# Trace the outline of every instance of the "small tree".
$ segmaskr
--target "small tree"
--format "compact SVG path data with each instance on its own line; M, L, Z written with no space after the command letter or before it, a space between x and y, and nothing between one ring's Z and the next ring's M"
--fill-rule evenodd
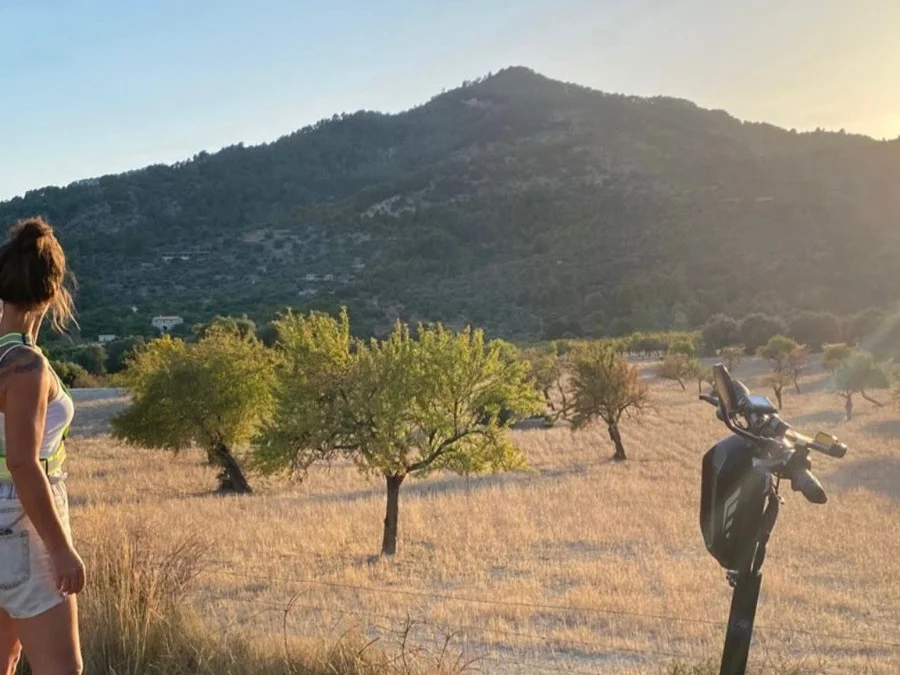
M799 376L806 366L806 350L792 339L781 335L772 337L765 345L757 350L757 355L770 361L772 365L773 374L767 381L775 392L778 399L779 408L782 408L782 393L785 381L793 383L797 392L800 393L799 382Z
M248 340L256 338L257 334L257 328L255 322L244 315L240 317L222 316L215 316L209 323L203 324L197 324L192 327L192 331L198 339L202 339L208 335L210 331L216 330L234 333L244 339Z
M807 368L808 348L804 345L798 345L788 356L786 362L786 366L793 382L797 394L801 393L799 385L799 376Z
M513 445L506 429L516 418L500 418L505 409L524 416L540 410L540 397L528 381L528 369L520 360L507 358L500 342L486 343L482 331L466 330L456 335L441 327L419 327L415 339L406 326L398 323L389 337L382 341L350 344L343 329L307 330L296 343L285 341L285 358L297 366L284 372L273 422L260 434L259 447L267 459L261 466L273 472L340 455L350 457L362 472L385 478L387 497L381 552L393 556L397 545L400 487L408 476L425 476L440 469L466 474L523 467L525 458ZM335 374L334 383L322 397L313 386L294 386L289 380L299 375L313 383L329 370ZM337 335L341 344L331 348L318 348L322 334L330 340ZM304 412L291 421L294 411ZM279 324L279 334L288 332Z
M551 426L567 416L570 406L570 401L563 384L564 370L561 359L554 350L532 349L523 352L522 358L529 365L531 377L537 389L543 397L545 406L544 417Z
M685 337L673 340L668 347L667 354L676 354L685 356L692 360L697 354L697 347L695 341Z
M123 379L132 396L133 404L113 421L114 434L120 438L147 447L168 449L177 452L195 444L206 451L209 463L220 468L219 489L224 492L250 493L251 489L235 455L236 449L250 441L260 423L267 418L273 402L274 369L272 356L259 342L245 340L229 331L212 331L203 339L191 345L167 336L153 342L145 349L137 353Z
M352 364L354 343L350 331L349 317L345 309L336 318L321 312L312 312L307 315L295 314L289 311L271 324L273 336L277 336L273 344L280 356L281 365L275 389L276 408L254 440L252 467L264 474L284 472L301 479L311 464L318 459L327 459L339 448L338 443L345 434L346 394Z
M734 372L738 368L745 353L744 347L733 345L731 346L726 346L719 351L719 356L723 364L727 367L730 372Z
M790 373L782 370L775 370L763 378L763 383L771 388L776 398L779 410L783 408L783 389L790 384L792 380Z
M880 408L883 404L867 395L867 390L878 389L884 389L888 387L888 378L883 369L876 363L871 355L866 353L856 353L835 371L836 390L841 397L845 399L845 408L848 421L852 420L852 416L854 407L853 396L858 393L866 400Z
M698 378L698 387L702 387L701 370L700 365L698 361L683 354L677 353L671 353L666 356L657 369L658 376L664 379L676 381L681 387L684 392L686 389L685 381L689 379Z
M844 344L829 345L825 348L823 358L823 365L826 370L833 373L840 367L849 360L853 353L851 346Z
M637 368L628 363L626 358L604 344L591 344L579 350L573 358L572 388L573 398L571 418L572 428L578 430L599 418L606 424L610 438L615 446L614 460L623 460L627 458L618 425L625 414L637 415L646 407L648 398L648 386L640 380Z
M787 363L790 356L799 345L792 339L779 334L770 338L766 344L757 350L757 355L772 362L773 371L783 371L787 370Z

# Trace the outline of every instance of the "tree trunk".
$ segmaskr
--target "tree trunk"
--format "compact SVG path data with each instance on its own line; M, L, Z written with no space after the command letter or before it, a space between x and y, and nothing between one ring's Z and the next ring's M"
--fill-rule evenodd
M702 386L703 388L703 380L702 378L698 378L697 383L698 381L698 395L702 395L703 391Z
M677 380L682 389L682 391L686 391L686 387L682 379L679 379Z
M795 389L797 394L801 394L801 390L799 386L798 380L799 374L796 372L794 372L792 378Z
M220 443L210 453L214 463L222 467L219 476L219 493L251 494L252 490L239 464L226 445Z
M610 438L615 446L615 452L613 459L617 461L623 461L627 459L621 437L616 423L608 425L608 430Z
M778 405L779 412L783 408L782 389L777 387L774 391Z
M386 475L387 497L386 515L384 521L384 526L382 547L381 551L382 555L390 556L394 555L396 551L398 528L399 504L399 495L400 487L405 477L405 475Z
M874 399L867 395L866 391L861 391L861 396L867 401L879 408L883 408L884 406L882 403Z
M852 394L845 395L846 402L845 405L846 417L848 422L852 420L853 407Z

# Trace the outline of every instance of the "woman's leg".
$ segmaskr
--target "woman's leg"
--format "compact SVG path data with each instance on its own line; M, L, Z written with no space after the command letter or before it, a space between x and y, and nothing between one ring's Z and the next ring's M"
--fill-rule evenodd
M17 664L20 658L22 649L16 629L16 626L5 610L0 609L0 672L3 675L14 675Z
M14 620L15 628L32 671L33 675L81 675L83 670L77 616L77 602L75 596L68 596L66 600L40 615L31 618Z

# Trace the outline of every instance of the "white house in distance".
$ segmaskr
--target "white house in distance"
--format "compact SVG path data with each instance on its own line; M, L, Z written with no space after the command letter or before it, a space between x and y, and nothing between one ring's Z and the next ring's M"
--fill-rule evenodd
M183 318L179 316L157 316L152 318L151 323L153 327L162 333L169 333L173 327L184 323Z
M106 344L114 341L117 336L112 334L102 334L98 336L98 340L99 344Z

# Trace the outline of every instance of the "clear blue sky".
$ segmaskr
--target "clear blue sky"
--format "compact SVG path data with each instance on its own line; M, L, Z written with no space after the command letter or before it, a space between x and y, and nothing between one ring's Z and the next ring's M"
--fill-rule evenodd
M0 0L0 200L38 187L180 159L237 142L255 143L272 139L332 113L365 108L396 112L422 102L441 90L509 65L525 65L550 76L613 92L677 95L709 107L723 108L744 119L765 120L787 127L845 129L882 138L900 136L900 3L896 0L509 0L321 0L316 2L279 0Z

